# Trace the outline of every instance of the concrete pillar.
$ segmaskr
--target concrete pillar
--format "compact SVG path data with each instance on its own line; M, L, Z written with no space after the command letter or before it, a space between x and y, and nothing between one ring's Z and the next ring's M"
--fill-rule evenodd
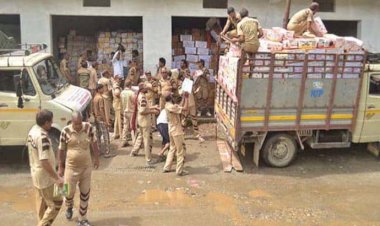
M160 57L164 57L166 60L168 68L171 66L171 56L172 44L171 46L172 27L171 16L163 14L158 10L157 11L143 16L143 37L144 59L144 70L151 70L153 75L156 73L156 66Z
M51 37L51 16L43 11L37 10L32 10L24 11L20 16L21 43L25 44L26 43L42 43L47 44L48 48L48 52L52 52L53 49Z

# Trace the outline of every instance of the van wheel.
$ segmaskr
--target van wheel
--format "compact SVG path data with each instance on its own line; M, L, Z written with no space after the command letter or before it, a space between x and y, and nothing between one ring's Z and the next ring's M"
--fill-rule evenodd
M270 166L280 168L288 166L295 158L297 153L297 145L293 137L287 134L278 134L268 138L263 148L262 156L266 164Z

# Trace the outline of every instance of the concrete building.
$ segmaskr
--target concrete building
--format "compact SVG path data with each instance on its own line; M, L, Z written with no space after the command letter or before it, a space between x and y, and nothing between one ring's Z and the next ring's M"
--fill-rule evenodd
M109 0L110 6L102 7L90 7L84 6L84 2L91 2L91 0L66 0L62 1L52 0L16 0L10 1L0 0L0 27L21 39L22 43L47 43L51 52L55 49L54 44L57 35L53 31L59 30L58 23L54 21L60 16L67 18L71 16L89 16L102 18L129 17L135 18L143 35L144 61L144 68L154 70L158 57L166 57L170 66L171 54L171 40L173 19L177 17L200 17L204 18L215 17L226 17L226 9L204 8L204 0ZM380 9L380 1L366 0L334 0L332 1L322 1L332 3L333 8L328 10L333 12L320 12L319 16L326 21L327 27L332 31L343 34L350 34L356 36L364 41L367 48L373 52L380 52L380 43L378 39L380 35L380 29L376 29L380 22L380 17L377 16ZM250 11L250 15L258 18L264 27L281 26L285 5L285 0L230 0L227 4L238 9L245 7ZM291 14L308 6L309 1L299 0L292 0ZM60 22L68 26L80 23L76 19ZM93 2L108 2L99 0L93 0ZM91 26L91 19L85 23ZM82 29L86 29L87 25L82 25ZM134 22L126 20L126 24ZM20 19L15 22L15 16ZM12 18L6 15L13 15Z

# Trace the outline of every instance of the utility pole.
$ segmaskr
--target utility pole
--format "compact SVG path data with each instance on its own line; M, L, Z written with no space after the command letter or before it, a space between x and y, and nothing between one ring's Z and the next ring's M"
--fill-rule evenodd
M286 0L285 15L284 13L283 24L283 28L286 29L287 29L287 25L289 18L290 12L291 0Z

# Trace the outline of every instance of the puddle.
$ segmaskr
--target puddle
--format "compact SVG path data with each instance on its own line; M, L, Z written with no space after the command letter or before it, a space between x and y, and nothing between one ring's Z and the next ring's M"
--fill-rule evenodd
M235 225L245 225L243 216L242 216L237 207L234 199L233 198L222 193L212 192L211 192L207 194L206 199L209 202L213 205L215 210L220 213L224 215L230 216L232 220Z
M157 189L152 189L154 190L147 190L137 198L137 202L140 204L157 204L155 205L161 204L173 206L180 205L190 205L194 204L194 202L183 190L169 191L165 191Z
M9 187L0 187L0 203L3 204L5 203L9 205L13 210L18 211L34 211L35 209L35 194L32 188L27 188L24 190L19 188Z
M269 193L262 190L254 190L249 192L249 196L253 198L272 198L272 194L271 196Z

